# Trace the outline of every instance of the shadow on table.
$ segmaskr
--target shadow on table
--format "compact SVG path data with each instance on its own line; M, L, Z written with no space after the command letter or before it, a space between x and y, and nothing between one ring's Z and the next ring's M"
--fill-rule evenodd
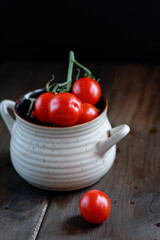
M76 234L85 233L83 232L88 232L93 229L96 228L97 228L102 224L93 224L88 222L84 220L80 214L79 215L73 216L69 218L63 223L62 230L68 233L69 234L73 235Z

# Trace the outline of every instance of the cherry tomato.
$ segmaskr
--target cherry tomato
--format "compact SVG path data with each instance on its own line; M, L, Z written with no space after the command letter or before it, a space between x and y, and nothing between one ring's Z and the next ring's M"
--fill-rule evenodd
M83 195L79 202L79 209L82 216L86 221L93 223L101 223L105 221L108 217L110 213L111 209L111 203L109 198L105 193L98 190L92 190L90 191L89 191Z
M98 113L98 109L96 107L89 103L83 103L82 106L82 112L79 119L78 118L77 124L85 123L90 121L96 118L96 116L97 118L99 114Z
M101 88L98 82L93 79L89 77L83 77L85 78L80 78L74 82L72 89L72 93L76 95L82 102L86 102L91 104L94 105L98 102L101 96Z
M34 107L34 111L32 111L32 114L39 120L46 123L51 123L51 121L48 115L48 105L50 101L55 95L56 94L49 92L47 92L42 94L36 99Z
M49 117L52 122L59 126L69 126L74 125L77 121L81 113L82 109L82 104L80 100L74 95L73 94L64 92L65 93L60 93L56 95L55 96L50 102L48 112Z

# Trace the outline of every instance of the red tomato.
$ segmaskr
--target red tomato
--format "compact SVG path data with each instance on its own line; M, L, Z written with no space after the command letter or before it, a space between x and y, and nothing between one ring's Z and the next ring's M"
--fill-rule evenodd
M55 96L51 101L49 105L48 113L50 120L54 123L59 126L69 126L74 125L77 121L81 113L82 109L82 104L80 100L74 95L73 94L64 92L65 93L60 93L56 95Z
M108 217L110 213L111 209L111 203L109 197L103 192L96 190L91 190L84 194L80 200L79 205L79 209L82 216L86 221L93 223L101 223L105 221Z
M88 77L83 77L85 78L80 78L74 82L72 89L72 93L76 95L82 102L86 102L91 104L94 105L98 102L101 96L101 88L98 82L93 79Z
M97 117L98 117L99 113L98 115L98 109L96 107L89 103L83 103L82 106L82 112L79 119L78 120L77 124L85 123L90 121Z
M49 119L48 112L48 105L50 101L55 95L56 94L49 92L47 92L42 94L36 99L34 107L34 111L32 113L36 118L37 116L37 119L43 122L47 123L51 123L51 120Z

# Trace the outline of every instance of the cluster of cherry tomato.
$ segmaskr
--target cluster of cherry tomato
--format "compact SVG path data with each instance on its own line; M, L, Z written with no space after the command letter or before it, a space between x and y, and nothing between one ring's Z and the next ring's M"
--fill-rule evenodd
M63 83L53 83L54 86L50 85L54 79L51 79L46 85L46 92L42 94L36 99L29 99L31 102L30 107L26 116L30 115L36 117L40 121L47 124L53 124L57 126L63 127L70 126L87 122L92 120L99 115L98 110L95 105L99 100L101 96L101 88L98 82L94 78L91 73L91 71L81 64L77 62L74 56L74 52L70 51L69 59L69 63L67 77L67 81ZM77 79L72 86L72 75L74 63L85 72L85 77L79 78L75 78ZM78 73L80 75L80 68ZM33 107L33 101L35 102Z
M70 126L87 122L94 119L98 116L98 109L94 106L99 100L101 96L101 87L97 81L89 77L84 77L76 80L72 87L72 93L66 92L55 94L52 92L46 92L40 95L36 100L34 106L34 110L32 111L32 115L42 122L49 123L53 123L58 126Z

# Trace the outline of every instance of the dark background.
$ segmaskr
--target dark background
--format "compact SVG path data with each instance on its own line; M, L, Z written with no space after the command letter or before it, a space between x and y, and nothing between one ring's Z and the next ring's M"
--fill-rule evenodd
M116 0L108 1L103 1L99 0L95 1L90 0L74 1L55 1L49 2L45 1L11 0L1 0L0 6L1 12L1 35L0 56L1 60L6 59L29 59L67 60L69 50L74 50L79 59L115 62L160 62L160 1L120 1Z

